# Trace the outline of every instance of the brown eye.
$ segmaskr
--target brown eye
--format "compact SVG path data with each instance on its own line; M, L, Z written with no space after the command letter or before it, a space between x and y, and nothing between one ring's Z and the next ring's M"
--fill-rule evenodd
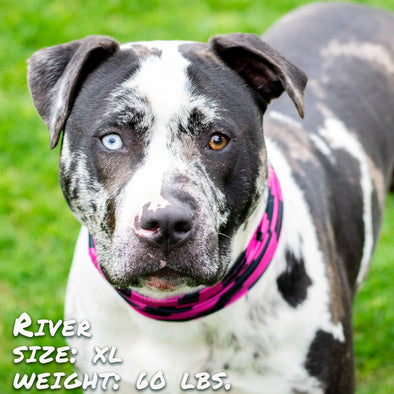
M214 133L211 137L208 144L209 148L216 151L222 150L228 143L229 142L229 138L224 135L220 133Z

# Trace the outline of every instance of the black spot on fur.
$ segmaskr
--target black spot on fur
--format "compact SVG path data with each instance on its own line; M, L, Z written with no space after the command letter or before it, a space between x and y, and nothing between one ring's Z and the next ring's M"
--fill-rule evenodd
M196 130L199 130L204 128L204 124L205 124L204 120L204 116L202 112L198 108L194 108L191 112L188 119L186 129L193 134L195 134Z
M107 208L105 216L105 222L106 226L112 234L115 230L116 221L115 216L115 208L116 204L114 198L110 198L107 202Z
M304 391L299 391L301 390L295 389L293 387L292 392L294 394L308 394L308 392Z
M305 366L308 372L313 376L319 379L323 384L325 394L346 394L354 392L353 368L353 354L347 342L341 342L337 340L328 332L318 330L308 352Z
M303 259L297 259L291 251L286 251L286 258L287 266L286 271L279 276L277 280L277 286L283 297L291 306L296 307L306 299L308 287L313 283L305 271L305 267Z
M78 199L79 195L79 189L80 188L76 187L72 190L71 197L71 198L75 200Z
M64 195L66 196L70 195L71 191L70 191L72 184L72 178L66 174L63 165L60 170L60 173L64 174L60 179L61 184Z

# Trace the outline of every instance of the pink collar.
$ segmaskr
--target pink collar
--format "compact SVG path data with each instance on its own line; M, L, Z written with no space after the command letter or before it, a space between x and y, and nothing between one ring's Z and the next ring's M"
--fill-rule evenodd
M270 165L268 180L269 191L266 208L260 223L246 249L239 257L230 270L220 282L213 286L188 294L180 295L164 299L154 299L143 296L129 289L115 289L131 307L140 313L153 319L169 321L186 321L196 319L213 313L229 305L247 293L260 278L268 267L276 251L281 231L283 212L283 200L279 181L273 169ZM93 238L89 235L89 253L92 261L96 268L102 273L98 263Z

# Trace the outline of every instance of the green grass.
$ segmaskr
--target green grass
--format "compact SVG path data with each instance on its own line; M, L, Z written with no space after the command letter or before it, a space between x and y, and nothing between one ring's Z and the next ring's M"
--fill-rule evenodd
M69 374L73 372L70 365L13 364L13 348L23 345L42 345L65 346L63 337L14 338L12 334L14 320L25 310L35 319L57 320L62 318L66 282L79 225L72 216L63 200L57 179L58 151L50 151L47 131L33 108L26 85L26 59L37 49L94 34L109 34L121 42L139 40L162 39L188 39L205 41L213 34L239 31L260 33L287 11L307 1L281 0L277 1L251 0L214 0L196 1L170 0L161 3L157 0L111 0L103 2L95 0L46 1L42 0L20 1L0 0L0 267L0 393L12 393L12 380L15 373L41 373L62 370ZM394 393L394 314L391 302L393 294L391 280L394 275L394 197L390 196L387 202L387 211L381 239L368 280L357 298L354 315L356 362L359 394L370 393ZM362 1L394 11L394 0Z
M394 393L394 309L392 303L392 298L394 294L392 282L394 271L394 244L393 240L394 228L394 196L390 195L386 204L386 215L379 245L377 250L367 279L357 297L354 310L354 328L357 374L359 385L359 394L380 393Z

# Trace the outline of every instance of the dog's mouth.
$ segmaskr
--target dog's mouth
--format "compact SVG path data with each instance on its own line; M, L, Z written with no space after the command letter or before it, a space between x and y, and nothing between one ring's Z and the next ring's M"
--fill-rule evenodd
M187 280L184 276L171 268L166 267L158 270L147 275L142 276L139 281L141 286L153 291L168 292L174 291L183 285L184 285Z
M126 289L130 290L134 289L137 293L145 294L144 289L155 294L177 292L181 290L189 291L198 287L205 286L211 286L217 283L221 279L222 273L219 277L217 272L209 277L196 274L197 273L183 268L185 267L173 267L171 263L167 265L161 260L158 268L151 270L144 270L141 272L126 271L122 276L111 275L111 271L107 270L105 266L100 263L100 269L107 281L115 287L119 289Z
M166 254L156 245L144 243L139 239L131 237L125 240L119 237L113 241L113 254L106 254L104 249L102 260L100 254L101 249L99 242L97 252L101 270L106 278L115 288L133 290L141 295L148 294L160 297L160 292L165 297L172 293L189 292L197 288L215 285L223 276L230 256L224 248L220 249L217 239L205 242L205 237L197 242L183 243Z
M103 266L100 266L101 271L107 280L113 285L120 289L128 289L132 288L141 289L145 288L155 292L170 292L175 291L184 286L194 286L193 280L182 274L168 267L158 269L158 270L136 277L130 278L127 282L127 284L122 284L114 280Z

